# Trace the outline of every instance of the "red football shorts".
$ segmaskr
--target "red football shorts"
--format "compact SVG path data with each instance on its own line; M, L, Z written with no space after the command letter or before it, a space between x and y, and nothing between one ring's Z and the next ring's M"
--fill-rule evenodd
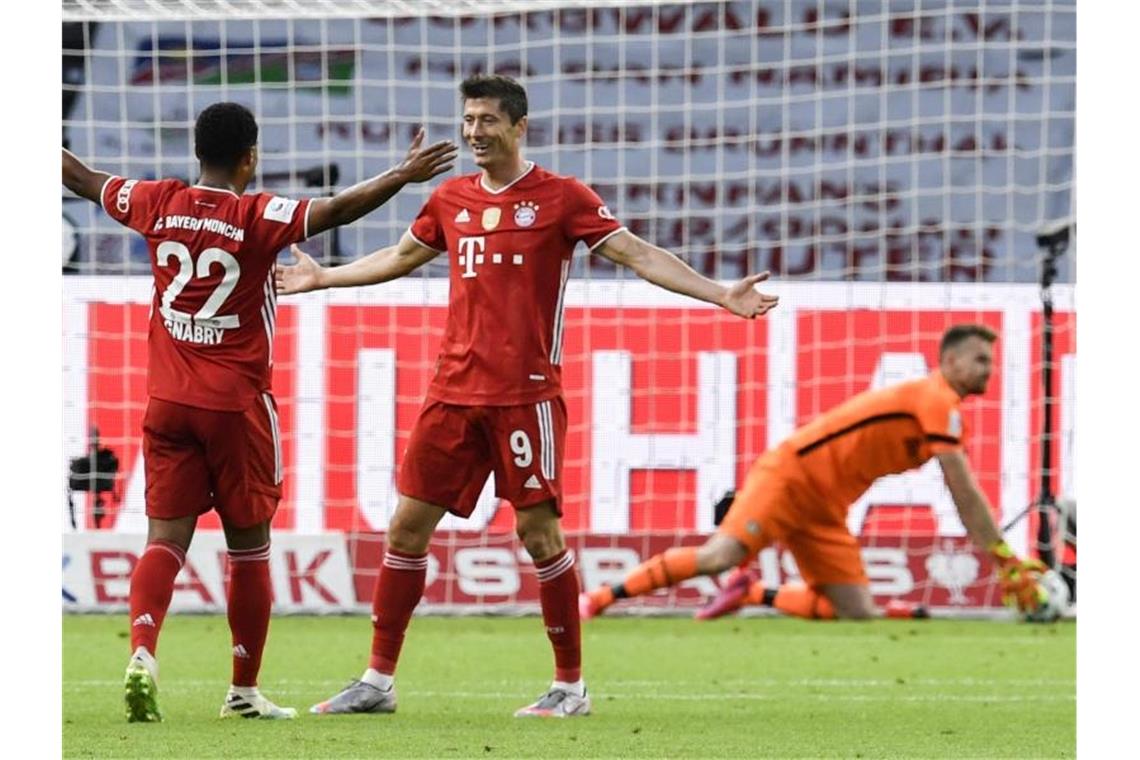
M413 429L400 467L397 486L400 494L443 507L461 517L470 517L489 474L494 472L496 497L510 501L517 510L553 499L560 515L562 467L567 418L564 399L557 397L547 401L517 406L458 406L428 398Z
M765 453L751 466L744 485L737 494L718 530L736 539L747 547L752 557L771 543L779 542L791 552L804 582L812 587L826 584L848 584L865 585L869 582L865 572L857 539L850 533L845 521L845 512L811 497L811 491L802 482L803 474L796 461L778 450Z
M147 516L159 519L174 519L201 514L215 508L225 524L244 529L272 519L281 495L282 472L280 438L275 401L269 393L263 393L252 406L242 412L219 411L188 406L153 398L149 401L143 423L143 451L145 462L145 494Z

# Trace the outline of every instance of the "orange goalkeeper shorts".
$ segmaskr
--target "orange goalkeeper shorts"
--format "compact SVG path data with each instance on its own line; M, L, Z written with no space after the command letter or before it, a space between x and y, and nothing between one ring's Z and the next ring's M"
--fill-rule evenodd
M719 532L731 536L744 545L752 556L773 543L780 543L792 553L804 582L811 586L827 584L868 584L858 542L846 526L844 511L813 499L803 482L803 474L793 456L776 449L765 453L754 463L719 528Z

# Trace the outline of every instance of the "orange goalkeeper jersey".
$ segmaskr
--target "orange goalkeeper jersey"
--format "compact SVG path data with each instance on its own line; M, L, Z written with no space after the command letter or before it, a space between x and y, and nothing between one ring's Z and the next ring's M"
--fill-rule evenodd
M861 393L821 415L796 431L778 449L787 474L807 489L810 495L843 512L879 477L919 467L936 454L962 448L966 433L959 409L960 398L938 371L927 377Z

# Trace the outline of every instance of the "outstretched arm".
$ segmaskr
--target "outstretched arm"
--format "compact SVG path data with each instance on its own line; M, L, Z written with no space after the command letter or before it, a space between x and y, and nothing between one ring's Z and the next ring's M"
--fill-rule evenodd
M977 484L964 454L960 451L951 451L937 455L946 482L963 524L974 543L980 548L990 553L995 563L1005 603L1024 611L1036 610L1047 596L1036 580L1045 567L1038 561L1018 558L1002 537L993 519L989 503Z
M329 288L360 286L380 283L399 278L413 271L437 256L439 252L420 244L409 234L405 233L397 245L383 248L343 266L327 268L322 266L296 246L291 246L297 264L276 267L276 288L278 293L285 295Z
M981 549L989 551L996 544L1002 542L1002 538L993 519L989 502L978 486L964 453L959 450L939 454L937 458L942 469L944 478L962 522L974 544Z
M351 223L381 206L409 182L424 182L453 168L458 148L453 142L446 140L438 142L426 148L421 148L425 132L422 128L416 134L405 158L401 163L384 173L359 183L336 194L330 198L314 199L309 211L308 232L312 236L331 228Z
M640 277L665 289L718 305L739 316L751 319L764 314L778 304L778 297L756 291L754 285L768 278L768 272L748 276L727 287L701 275L670 252L647 242L623 229L605 240L596 250L611 261L629 267Z
M106 181L110 178L109 174L91 169L67 149L62 148L62 183L75 194L96 203L101 203L100 193Z

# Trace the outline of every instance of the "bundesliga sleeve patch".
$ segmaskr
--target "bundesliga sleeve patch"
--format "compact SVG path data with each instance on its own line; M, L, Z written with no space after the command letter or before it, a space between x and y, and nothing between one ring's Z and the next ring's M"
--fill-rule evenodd
M947 428L947 432L952 436L957 437L961 435L962 431L962 422L960 413L956 408L950 411Z
M283 223L287 223L291 222L295 211L299 205L299 201L279 196L275 196L269 201L264 210L263 217L268 220Z

